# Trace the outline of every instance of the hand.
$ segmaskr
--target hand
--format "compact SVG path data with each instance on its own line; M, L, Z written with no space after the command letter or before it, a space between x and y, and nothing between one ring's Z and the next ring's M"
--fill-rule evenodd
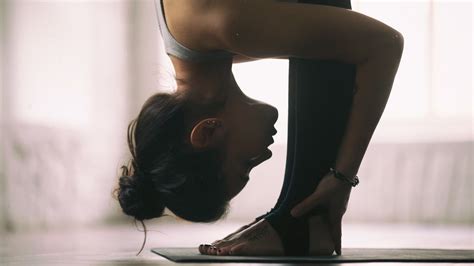
M336 253L341 256L342 218L346 211L352 187L351 185L335 177L332 172L330 172L324 176L313 193L304 200L298 204L292 209L291 214L292 216L297 217L304 215L316 208L326 209L327 213L327 217L329 222L330 233L334 241Z

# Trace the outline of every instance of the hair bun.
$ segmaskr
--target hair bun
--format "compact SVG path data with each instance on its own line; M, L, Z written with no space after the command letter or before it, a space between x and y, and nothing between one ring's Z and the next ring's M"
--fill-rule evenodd
M139 220L151 219L162 215L164 211L165 206L162 200L159 196L159 192L155 189L150 179L138 172L131 176L124 175L119 178L119 186L118 199L122 209L125 214L132 216Z

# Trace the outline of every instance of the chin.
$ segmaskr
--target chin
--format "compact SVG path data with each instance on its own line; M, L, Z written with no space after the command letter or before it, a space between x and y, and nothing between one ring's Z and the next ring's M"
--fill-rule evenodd
M248 178L246 181L242 181L242 186L239 188L233 191L229 194L228 200L231 200L239 194L243 189L246 185L248 181Z

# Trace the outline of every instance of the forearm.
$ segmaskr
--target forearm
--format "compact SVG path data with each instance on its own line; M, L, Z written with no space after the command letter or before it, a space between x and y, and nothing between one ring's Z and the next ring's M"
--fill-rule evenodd
M401 59L401 55L403 48L403 41L400 46L395 44L393 48L381 50L376 52L364 63L357 65L355 81L357 90L353 98L353 102L345 132L339 148L335 167L335 169L350 177L356 176L366 150L388 100L396 73Z

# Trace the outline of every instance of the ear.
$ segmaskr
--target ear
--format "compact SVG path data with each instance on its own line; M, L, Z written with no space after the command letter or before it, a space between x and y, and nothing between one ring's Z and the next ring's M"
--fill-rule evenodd
M223 140L224 133L224 129L223 124L221 119L215 118L210 118L201 121L196 125L194 127L191 132L190 139L192 146L198 149L206 149L215 146Z

